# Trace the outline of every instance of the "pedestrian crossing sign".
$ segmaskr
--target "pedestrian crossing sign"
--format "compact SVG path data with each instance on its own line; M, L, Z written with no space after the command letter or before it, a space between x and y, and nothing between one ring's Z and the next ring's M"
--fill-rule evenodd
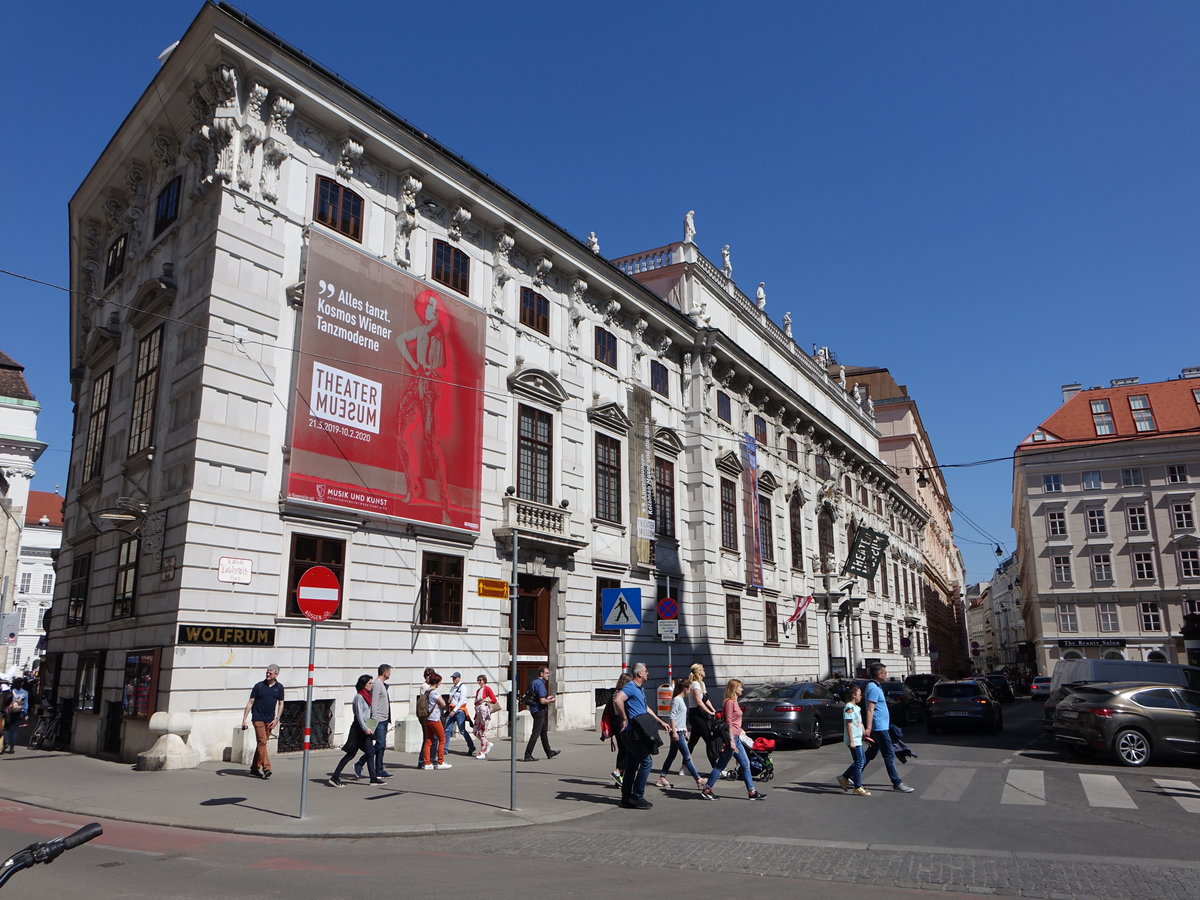
M642 623L641 588L622 587L601 590L601 607L602 627L607 630L638 629Z

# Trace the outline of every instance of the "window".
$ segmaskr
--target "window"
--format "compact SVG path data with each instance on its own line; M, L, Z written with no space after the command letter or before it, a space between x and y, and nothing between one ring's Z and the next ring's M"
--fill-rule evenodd
M652 391L657 393L664 397L669 397L669 372L666 366L657 360L650 361L650 383Z
M879 572L881 580L881 593L884 598L889 597L889 590L888 563L884 557L879 566Z
M141 339L138 346L128 453L131 457L150 448L152 443L161 356L161 345L163 329L161 325Z
M1071 565L1069 556L1054 556L1051 558L1054 583L1063 584L1068 584L1072 582L1071 569Z
M779 625L778 620L777 605L776 601L768 600L764 602L764 634L765 642L769 644L776 644L780 641L778 631Z
M622 586L620 580L605 578L596 578L595 621L594 629L596 634L614 634L614 630L606 630L603 626L603 591L609 589L618 589Z
M30 590L32 579L32 572L23 572L20 576L18 592L23 594L31 592Z
M1122 468L1122 486L1127 487L1144 486L1144 482L1143 473L1141 468Z
M1046 439L1046 432L1041 429L1036 429L1032 434L1032 440L1036 442L1044 442Z
M178 218L179 200L181 181L181 175L169 182L158 195L153 235L156 238L171 224Z
M128 652L125 657L125 665L122 701L125 718L133 719L147 719L155 712L160 653L157 649Z
M1058 604L1057 608L1058 618L1058 626L1060 632L1078 632L1078 626L1077 611L1075 603L1066 602Z
M520 291L520 323L543 334L549 335L549 302L547 298L527 287L522 287Z
M104 286L106 287L124 271L128 233L119 236L109 247L106 259Z
M1098 553L1092 555L1092 564L1093 580L1100 582L1112 582L1112 571L1110 554L1106 553Z
M1091 400L1091 408L1094 425L1097 436L1110 435L1114 433L1113 420L1108 399Z
M798 448L795 440L789 437L786 441L786 455L788 462L795 463L799 462Z
M1133 395L1129 397L1130 408L1132 413L1136 431L1141 432L1147 432L1156 430L1153 414L1149 404L1148 395Z
M594 356L597 361L613 369L617 368L617 340L614 334L599 326L595 326Z
M1126 511L1129 532L1139 533L1148 531L1148 519L1145 505L1141 504L1127 507Z
M1194 549L1182 549L1178 551L1179 557L1181 576L1185 578L1200 578L1200 550ZM1193 602L1200 604L1200 601Z
M759 539L761 559L765 562L774 562L774 545L772 504L770 495L760 494L758 506L758 521Z
M121 542L118 548L114 595L112 610L112 619L134 616L137 586L140 540L135 536Z
M53 590L54 578L53 574L43 574L41 593L46 594L50 594Z
M886 649L889 651L894 651L893 628L892 623L886 623L885 627L886 631Z
M755 439L759 446L765 448L768 442L768 436L767 423L763 417L756 415L753 421Z
M1061 475L1055 474L1043 476L1043 482L1044 492L1049 493L1057 493L1062 491L1062 482Z
M463 557L426 552L423 555L423 580L421 588L421 623L431 625L462 626L463 576Z
M523 404L518 406L517 477L517 495L524 499L547 505L551 503L551 477L553 416L549 413Z
M1098 490L1102 488L1101 472L1097 471L1085 471L1082 476L1082 486L1084 490Z
M74 558L72 565L71 579L69 583L67 613L67 626L83 625L86 620L86 612L90 581L90 572L92 557L92 553L84 553Z
M871 619L871 641L873 650L879 650L880 648L879 621L876 619Z
M112 368L95 377L92 384L88 424L83 463L83 480L87 481L100 475L102 471L104 446L105 442L112 375Z
M314 220L356 241L362 242L363 202L360 196L327 177L318 177L314 213Z
M1168 483L1176 484L1188 482L1187 467L1185 463L1178 465L1168 465L1166 469L1166 479Z
M1108 602L1102 602L1097 604L1099 631L1108 633L1117 632L1119 629L1118 607L1116 603Z
M822 508L817 517L818 544L821 572L830 572L835 570L835 543L833 514L826 508Z
M297 585L300 578L312 566L326 566L337 576L339 584L344 584L344 564L346 543L343 539L301 534L293 534L291 541L286 609L286 616L302 617L296 598ZM331 618L338 620L344 617L345 603L343 602Z
M655 457L655 518L656 536L669 539L675 537L674 511L675 505L675 480L674 465L671 461Z
M789 531L792 568L802 570L804 566L803 537L803 508L799 493L793 493L788 505L789 519Z
M742 637L741 615L740 596L733 594L726 594L726 636L729 641L740 641Z
M736 486L734 482L728 479L722 478L719 485L720 493L721 543L722 548L736 551L738 546L737 531Z
M1143 601L1139 603L1139 611L1141 627L1141 631L1162 631L1162 618L1160 608L1158 601Z
M832 477L831 468L828 457L823 454L818 454L816 458L815 464L817 478L823 481L829 480Z
M78 662L76 688L76 709L81 712L90 712L94 713L99 711L98 696L103 658L101 653L88 653L79 654Z
M1194 528L1194 521L1193 510L1191 502L1177 502L1172 504L1172 513L1174 528L1177 530L1189 530Z
M470 274L470 260L466 253L444 241L434 240L434 247L432 275L434 280L449 287L464 296L469 296Z
M1067 535L1067 526L1065 512L1060 510L1052 510L1047 512L1047 532L1049 537L1061 537Z
M1107 533L1105 510L1102 508L1089 508L1086 513L1088 533L1091 535L1102 535Z
M621 522L621 445L619 440L602 434L597 434L595 448L596 486L596 518L615 523Z
M797 632L796 639L798 647L807 647L809 642L807 622L807 614L800 617L795 623Z
M723 391L717 391L717 417L721 420L727 423L731 423L731 401L729 395Z
M1140 580L1150 580L1155 578L1155 570L1152 552L1133 552L1134 578Z

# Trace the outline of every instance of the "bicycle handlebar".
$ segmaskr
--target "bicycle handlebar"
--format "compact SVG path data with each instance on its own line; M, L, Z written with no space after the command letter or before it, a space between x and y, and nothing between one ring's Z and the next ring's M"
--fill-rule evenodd
M61 842L61 852L78 846L100 836L103 832L102 826L98 823L91 823L84 826L72 834L59 839L55 843Z
M0 888L16 873L39 863L49 864L64 852L87 842L101 835L104 831L99 823L89 823L71 834L47 842L31 844L17 853L0 865Z

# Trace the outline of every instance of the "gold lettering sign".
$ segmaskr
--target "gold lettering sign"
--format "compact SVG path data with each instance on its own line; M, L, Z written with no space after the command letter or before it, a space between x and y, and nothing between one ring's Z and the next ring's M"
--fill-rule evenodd
M229 626L194 625L181 624L178 629L177 644L229 646L256 646L271 647L275 645L275 628L253 628Z

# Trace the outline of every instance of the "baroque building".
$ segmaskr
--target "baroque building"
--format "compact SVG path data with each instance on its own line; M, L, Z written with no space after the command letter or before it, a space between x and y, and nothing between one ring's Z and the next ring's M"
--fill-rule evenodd
M14 609L18 618L13 664L28 670L41 656L45 645L44 615L51 607L55 580L55 559L61 542L63 498L55 493L30 491L24 514L24 526L21 534Z
M485 674L505 692L515 664L519 691L542 664L552 668L556 727L587 726L626 661L647 658L663 676L669 649L678 668L702 660L713 680L824 677L880 659L903 670L902 640L912 633L928 651L928 628L913 599L924 566L920 546L929 516L880 457L878 421L827 369L827 350L809 356L765 312L765 295L749 300L733 282L727 247L720 269L699 252L691 213L681 242L609 262L596 241L571 235L420 131L229 6L204 5L71 201L71 377L77 418L46 669L50 689L73 707L72 747L128 759L152 742L147 720L155 711L192 712L191 746L210 757L225 752L251 685L273 661L289 689L302 685L310 633L300 577L316 565L331 569L341 587L338 611L317 627L313 745L332 745L348 719L344 687L385 661L395 666L395 717L404 718L423 667ZM890 567L869 580L840 574L860 528L887 536ZM279 749L300 748L304 701L289 691ZM677 600L678 640L660 640L654 612L661 597ZM610 589L629 599L641 628L614 631Z
M1018 537L1019 580L1028 659L1045 675L1062 658L1104 658L1177 662L1187 661L1180 632L1185 615L1200 613L1200 535L1196 527L1196 492L1200 477L1200 367L1184 369L1178 379L1143 384L1136 378L1113 379L1107 387L1063 386L1063 404L1018 445L1014 462L1013 525Z

